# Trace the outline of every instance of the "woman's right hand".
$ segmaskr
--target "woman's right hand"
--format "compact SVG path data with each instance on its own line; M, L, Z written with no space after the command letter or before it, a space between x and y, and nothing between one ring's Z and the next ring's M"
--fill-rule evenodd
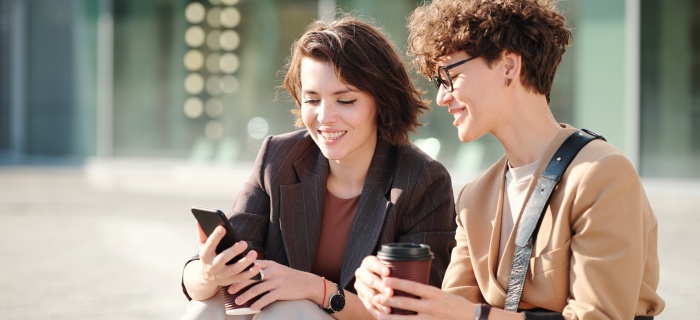
M376 303L377 299L373 299L376 295L380 295L386 292L386 286L384 285L383 278L389 276L390 272L389 268L386 265L382 264L376 256L368 256L363 259L361 266L356 270L355 274L356 280L354 286L357 292L357 294L367 310L376 318L388 309L380 304Z
M200 279L206 284L214 284L220 286L224 286L243 281L248 280L259 273L260 267L255 265L248 270L245 270L252 265L258 254L252 250L246 254L243 258L232 264L226 265L232 258L239 255L245 251L247 247L247 243L243 241L239 241L233 246L225 250L219 254L216 254L216 248L226 232L222 225L216 228L209 238L207 237L199 226L199 256L201 263Z

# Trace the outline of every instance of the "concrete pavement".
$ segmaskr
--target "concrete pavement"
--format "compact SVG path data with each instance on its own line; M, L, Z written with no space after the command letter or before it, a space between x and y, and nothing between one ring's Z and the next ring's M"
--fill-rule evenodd
M0 273L0 319L179 319L186 305L186 300L180 290L180 274L183 262L196 251L196 234L189 206L198 205L227 209L252 164L241 164L236 167L207 167L174 162L125 161L113 162L89 162L83 167L8 166L0 168ZM644 181L659 222L659 250L662 266L660 292L667 302L667 309L658 319L695 319L700 312L700 278L696 270L700 260L700 232L696 231L700 221L700 184L674 181ZM457 177L452 177L457 187L463 184Z

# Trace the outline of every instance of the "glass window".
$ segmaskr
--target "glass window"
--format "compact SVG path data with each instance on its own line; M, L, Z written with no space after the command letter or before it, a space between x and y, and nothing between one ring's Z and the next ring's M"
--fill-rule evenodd
M700 178L700 171L696 168L700 160L700 84L700 18L700 2L690 0L666 1L642 0L641 47L641 95L640 152L641 175L648 177L685 178Z
M13 21L11 11L13 9L12 2L4 1L0 3L0 158L5 154L9 154L11 147L10 139L11 133L11 111L11 105L10 94L11 88L10 84L11 66L10 62L11 48L11 33L13 29L11 28Z
M190 1L186 2L125 0L115 2L115 156L148 156L185 158L205 162L215 161L227 163L237 160L253 160L264 136L293 130L293 120L288 111L291 107L284 97L280 100L276 99L277 72L281 69L292 42L316 15L316 1Z
M95 1L54 1L43 3L31 1L0 1L0 153L13 153L13 158L22 156L79 159L94 153L94 114L95 110L94 93L94 33Z

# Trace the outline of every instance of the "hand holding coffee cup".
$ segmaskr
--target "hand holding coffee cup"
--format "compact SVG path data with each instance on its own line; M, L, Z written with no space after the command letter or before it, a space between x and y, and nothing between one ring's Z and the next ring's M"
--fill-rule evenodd
M433 255L428 245L415 243L391 243L383 245L377 254L377 258L390 269L390 277L414 281L423 284L429 284L431 262ZM401 309L392 308L391 314L398 314L411 315L417 313ZM397 290L393 295L417 298L416 296Z

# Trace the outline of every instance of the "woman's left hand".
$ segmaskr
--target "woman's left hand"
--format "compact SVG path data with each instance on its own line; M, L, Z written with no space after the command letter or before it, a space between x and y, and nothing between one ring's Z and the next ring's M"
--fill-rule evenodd
M251 305L251 309L260 310L273 302L280 300L290 300L311 299L314 290L320 292L323 290L321 278L313 274L296 270L269 260L258 260L254 263L259 266L263 270L264 276L264 280L244 292L236 298L236 303L241 304L263 293L267 293L257 301ZM246 282L235 283L230 286L228 290L231 293L235 293L244 288L252 283L252 281L244 281ZM331 292L335 288L326 288L327 292Z
M391 308L396 308L413 311L419 314L411 316L394 315L389 314L390 310L386 308L382 308L382 312L378 319L468 319L473 316L476 310L476 305L459 296L454 295L444 292L438 288L411 281L390 277L383 280L386 288L384 293L373 298L373 303L382 305ZM420 297L420 299L398 296L393 295L395 291L402 291Z

